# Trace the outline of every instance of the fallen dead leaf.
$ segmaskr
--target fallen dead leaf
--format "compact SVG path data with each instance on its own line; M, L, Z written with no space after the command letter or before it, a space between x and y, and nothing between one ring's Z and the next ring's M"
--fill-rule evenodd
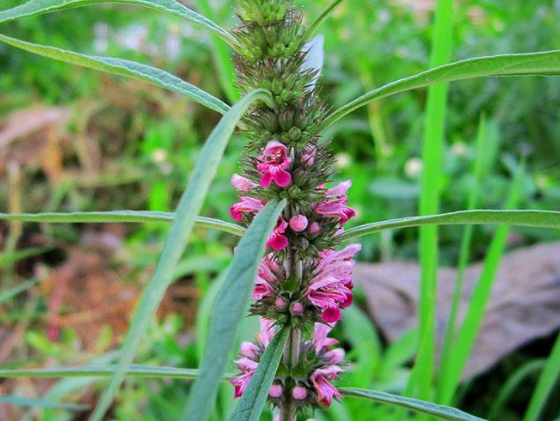
M481 329L463 377L470 378L487 370L503 358L528 342L550 335L560 327L560 243L550 243L517 250L505 255L496 277ZM378 264L357 264L354 271L354 282L362 287L368 299L368 307L375 321L391 343L407 330L417 326L420 274L420 268L416 263L396 262ZM442 267L438 274L437 309L437 329L438 351L441 347L450 310L457 270ZM479 278L482 264L475 264L466 269L464 290L461 298L460 323L464 316L468 301Z

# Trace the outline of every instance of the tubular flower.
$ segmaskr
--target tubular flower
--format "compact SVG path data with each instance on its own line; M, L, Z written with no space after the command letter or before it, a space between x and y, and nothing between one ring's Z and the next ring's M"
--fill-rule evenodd
M258 363L270 341L276 335L271 321L261 318L261 332L256 335L257 339L257 343L243 342L241 346L241 357L235 361L235 364L241 373L230 382L235 388L234 398L240 398L248 385L258 366ZM273 394L277 392L278 388L271 389Z
M240 200L241 201L230 207L230 213L233 219L238 222L242 222L245 214L252 214L256 213L264 207L262 200L255 199L247 196L241 196Z
M286 187L290 185L292 181L291 174L284 169L290 166L291 160L287 155L288 147L277 141L270 141L266 146L262 155L258 157L261 162L257 167L258 171L262 174L260 181L261 187L268 188L273 180L278 187Z
M242 176L238 174L233 174L232 178L231 179L232 184L238 191L243 192L247 192L257 187L258 187L258 185L247 178Z
M283 235L286 231L288 224L281 216L277 223L276 227L270 237L267 243L267 247L270 247L277 252L282 250L288 247L289 242L287 237Z

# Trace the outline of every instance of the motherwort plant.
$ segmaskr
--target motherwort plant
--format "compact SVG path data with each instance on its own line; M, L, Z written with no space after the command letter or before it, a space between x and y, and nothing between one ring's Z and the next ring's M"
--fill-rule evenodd
M0 214L0 219L42 222L128 222L173 221L153 278L143 291L116 365L39 371L1 370L1 377L50 376L111 376L111 381L91 414L90 421L102 421L126 375L195 378L182 419L188 421L207 421L212 416L220 382L229 378L239 401L229 419L233 421L257 421L269 401L280 421L296 421L298 414L309 415L344 395L358 397L447 420L477 421L481 419L447 406L378 391L336 386L336 381L348 368L342 348L328 335L353 300L352 267L360 246L347 241L386 229L445 224L498 224L560 229L560 212L539 211L464 211L371 223L346 230L345 225L355 214L346 197L351 181L334 183L333 160L329 150L329 140L321 137L324 130L355 110L371 102L413 89L476 77L560 74L560 51L483 57L442 65L373 90L330 112L318 94L317 83L320 67L313 61L322 40L313 36L322 23L343 0L335 0L308 26L293 0L237 0L239 25L230 32L175 0L31 0L12 9L0 11L0 24L22 18L91 4L124 3L148 7L201 26L215 35L214 41L231 47L241 99L231 106L199 88L155 67L116 58L92 56L23 41L0 33L0 42L46 57L147 82L182 95L224 115L204 145L197 165L173 215L140 211L22 214ZM205 352L199 371L162 367L131 366L140 344L173 276L195 226L216 229L241 237L228 271L218 282L209 323ZM430 261L422 281L421 334L417 363L404 394L436 399L441 403L452 402L477 331L466 324L449 343L457 356L446 367L445 393L436 396L434 365L435 300L437 259ZM198 216L230 138L236 129L246 140L240 171L231 178L240 200L231 206L230 213L237 224ZM249 312L261 319L261 329L254 342L244 342L235 363L240 373L232 378L225 376L241 321ZM436 158L427 164L424 187L437 199L437 181L428 178ZM438 0L438 11L452 12L452 0ZM526 421L535 421L541 406L534 404ZM548 394L546 378L536 397ZM429 153L437 155L441 144Z

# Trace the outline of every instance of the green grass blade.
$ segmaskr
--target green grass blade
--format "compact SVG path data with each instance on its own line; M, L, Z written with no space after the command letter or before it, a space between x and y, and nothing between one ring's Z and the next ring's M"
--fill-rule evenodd
M420 216L403 218L396 219L366 224L350 229L340 236L342 241L348 241L362 236L371 234L390 229L398 229L416 227L427 225L503 225L542 228L560 229L560 212L556 211L520 210L473 210L471 211L460 211L435 215Z
M436 335L436 302L438 255L438 226L424 226L420 228L419 249L421 272L419 311L419 324L420 340L417 357L407 387L407 394L416 395L423 399L431 399L432 385L434 376ZM444 133L448 86L444 84L437 84L429 87L424 127L422 187L419 205L420 215L430 215L439 213L442 177ZM451 60L453 0L438 0L435 15L434 31L432 36L430 65L434 67L447 63ZM417 392L412 390L418 386Z
M39 283L39 280L35 279L28 281L24 282L0 294L0 305L8 301L14 297L26 291Z
M115 222L122 223L142 223L163 222L172 223L175 217L175 213L168 212L146 211L132 211L125 210L121 211L97 212L48 213L28 214L10 214L0 213L0 220L29 222L40 223L111 223ZM224 221L216 219L204 217L197 217L194 224L198 227L218 230L238 236L242 236L246 232L244 228L238 225Z
M352 388L341 388L340 391L343 396L354 397L368 399L382 404L389 405L427 415L433 416L443 420L452 421L485 421L483 418L476 417L454 408L440 405L433 403L411 398L400 396L378 391Z
M522 421L538 421L539 418L546 404L548 399L551 395L554 387L560 379L560 334L555 342L551 353L548 358L546 363L530 401L528 409Z
M483 264L481 275L470 299L465 318L454 341L450 355L452 362L448 371L442 381L441 393L438 400L443 404L450 404L454 396L472 349L475 343L484 315L485 310L503 254L505 250L510 226L501 226L496 231ZM520 188L523 177L524 171L520 169L512 185L506 205L507 210L515 207L519 200Z
M89 409L88 405L71 404L61 403L45 399L35 398L27 398L15 396L9 396L5 395L0 397L0 404L8 404L22 406L38 407L45 408L60 409L76 411L81 411Z
M200 376L195 383L191 392L183 418L186 421L194 420L201 421L206 421L210 415L216 394L219 381L222 377L232 351L239 325L246 312L249 298L257 272L261 256L265 248L265 244L277 221L278 217L285 205L285 199L281 202L271 201L264 209L259 212L237 247L236 252L223 286L217 296L212 310L210 328L207 341L205 354L201 366Z
M304 37L305 40L310 40L315 34L319 28L344 0L332 0L325 10L315 19L309 27Z
M451 308L445 332L440 361L440 371L438 375L438 395L441 396L443 387L445 383L443 380L451 369L453 362L450 355L453 341L455 337L457 321L464 282L465 272L470 259L470 251L474 229L474 225L467 225L464 230L461 243L459 261ZM473 183L469 192L468 205L468 210L472 210L476 208L478 203L479 191L484 171L483 161L486 154L484 149L487 132L485 118L480 119L476 145L476 153L472 171L474 176Z
M217 37L213 37L212 40L213 56L217 69L220 85L222 89L231 103L238 101L240 97L240 93L235 84L236 81L234 68L231 55L229 51L226 47ZM216 15L208 0L197 0L196 4L201 11L212 19L216 20Z
M110 377L116 372L118 367L114 365L108 366L93 366L38 369L0 370L0 378L59 378L82 377L94 377L105 378ZM172 378L189 380L196 379L199 374L199 370L195 369L184 369L172 367L161 367L138 365L132 365L127 368L125 373L127 377L148 378ZM228 380L234 377L231 375L225 375L222 380Z
M261 413L264 409L270 388L276 375L276 372L280 363L289 332L289 329L285 328L277 333L265 351L259 363L258 367L247 388L244 392L233 413L228 420L232 421L259 421Z
M72 64L150 83L183 95L190 99L222 114L226 113L231 108L217 98L197 87L163 70L139 63L131 61L107 57L93 56L78 53L54 47L30 43L0 34L0 41L12 46L42 56Z
M11 267L17 262L28 258L40 255L51 250L52 250L52 246L39 246L17 251L0 254L0 268Z
M0 11L0 23L11 21L24 17L44 14L62 10L85 6L112 3L128 4L141 6L153 9L169 14L173 15L193 23L201 25L223 39L231 45L236 45L236 41L230 33L205 17L197 13L178 2L174 0L32 0L8 10Z
M488 414L488 419L493 420L499 420L499 415L504 409L504 405L508 400L526 379L536 373L542 371L542 370L546 364L546 360L542 359L538 359L536 360L531 360L515 371L508 379L500 389L500 391L494 400Z
M338 109L328 116L322 124L323 131L345 116L357 109L373 101L411 90L429 86L438 83L444 83L483 77L508 76L551 76L560 74L560 49L542 52L522 54L509 54L475 58L461 61L437 67L413 76L395 81L367 93Z
M102 420L124 378L127 369L133 361L139 345L149 325L151 318L157 309L166 290L173 278L176 267L180 260L195 224L195 219L198 215L224 153L230 138L238 122L250 105L257 100L271 101L270 94L263 90L256 90L250 93L233 107L221 120L213 131L205 144L191 179L186 190L180 199L176 214L155 272L151 280L144 290L142 296L134 314L120 357L117 370L113 376L109 386L102 396L90 419L92 421L98 421Z

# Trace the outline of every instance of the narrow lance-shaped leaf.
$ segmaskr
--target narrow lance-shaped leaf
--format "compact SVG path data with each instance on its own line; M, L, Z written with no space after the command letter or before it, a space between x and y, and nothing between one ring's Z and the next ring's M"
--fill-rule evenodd
M412 398L408 398L383 392L371 390L352 388L341 388L340 393L346 396L362 398L371 400L383 404L398 407L419 413L436 417L443 420L452 421L485 421L484 419L471 415L455 408L445 406Z
M108 366L94 366L74 367L69 367L38 369L0 370L0 378L57 378L80 377L92 377L107 378L112 376L117 371L117 366L112 365ZM151 378L174 378L188 380L197 378L199 374L199 370L193 369L184 369L172 367L164 367L137 365L131 365L126 371L126 377ZM231 379L232 375L224 375L223 380Z
M375 100L411 90L436 84L482 77L507 76L548 76L560 74L560 50L523 54L509 54L475 58L437 67L413 76L395 81L365 94L335 111L325 119L322 125L323 130L330 126L351 112Z
M67 9L71 9L83 6L103 4L106 3L115 3L135 5L146 7L179 17L183 19L200 25L219 36L231 45L235 45L237 40L227 31L205 17L188 8L182 4L174 0L32 0L8 10L0 11L0 23L14 20L25 17L49 13Z
M328 17L332 15L332 14L344 0L332 0L331 2L325 9L313 22L309 27L305 35L305 39L310 39L317 31L322 24L326 21Z
M183 95L205 106L222 114L226 114L230 107L217 98L197 87L163 70L132 61L107 57L86 55L54 47L30 43L0 34L0 41L23 50L42 56L92 69L147 82Z
M340 236L343 241L385 230L415 227L426 225L465 225L469 224L480 225L502 225L519 226L541 228L560 228L560 212L554 211L520 210L474 210L470 211L461 211L435 215L410 217L390 220L367 224L350 229Z
M229 420L232 421L259 421L261 413L264 409L270 388L274 380L278 367L280 363L290 329L284 328L277 333L266 349L250 382L242 396Z
M122 210L124 211L90 212L54 213L22 214L10 214L0 213L0 220L42 223L130 223L172 222L175 217L175 213L168 212L148 211L136 211ZM232 234L237 236L241 236L246 232L244 228L236 224L216 219L204 217L196 217L195 224L197 227L214 229Z
M153 315L157 309L166 290L173 278L176 269L194 227L196 218L200 212L203 203L224 153L230 138L239 120L250 105L257 100L263 100L271 103L271 95L265 90L256 90L248 94L229 111L221 120L208 139L203 149L187 189L180 199L176 215L155 272L151 280L144 290L139 303L136 309L122 350L117 369L108 388L103 395L90 420L95 421L102 420L124 378L126 371L132 362Z
M191 392L183 418L186 421L194 420L205 421L210 417L219 382L222 377L232 352L239 325L247 310L249 297L253 287L261 257L268 239L285 204L284 200L279 203L275 201L270 202L257 215L236 249L235 255L223 285L216 298L211 314L210 325L205 354L200 367L200 376L196 381Z

